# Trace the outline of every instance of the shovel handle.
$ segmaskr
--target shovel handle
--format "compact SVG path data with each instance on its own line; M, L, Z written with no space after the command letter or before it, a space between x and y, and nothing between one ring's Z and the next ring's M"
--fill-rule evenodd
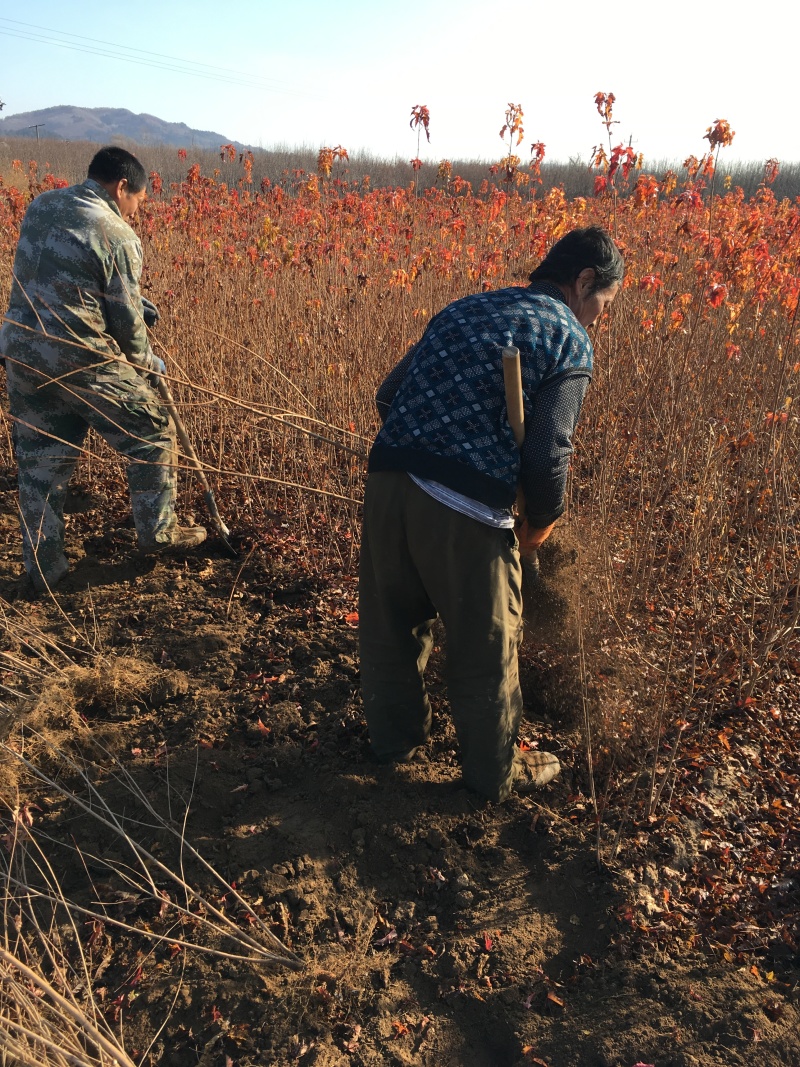
M508 420L513 432L517 448L521 449L525 438L523 393L522 388L520 353L516 346L509 344L502 351L503 370L507 413ZM534 549L523 561L523 568L528 576L535 581L539 575L539 567L538 554ZM525 517L525 502L522 487L517 490L516 510L519 517Z
M174 399L166 381L160 376L157 381L157 390L175 426L178 437L185 454L196 472L203 488L205 500L212 520L223 538L227 538L231 532L220 516L216 503L213 492L177 409Z
M512 429L517 447L521 449L524 439L524 411L521 372L520 355L517 346L509 345L502 350L503 370L508 421Z
M522 386L520 354L518 348L513 345L508 345L502 351L502 357L507 415L515 440L518 449L521 449L525 437L524 418L524 410ZM524 496L520 487L517 494L517 511L520 516L524 516L525 512Z

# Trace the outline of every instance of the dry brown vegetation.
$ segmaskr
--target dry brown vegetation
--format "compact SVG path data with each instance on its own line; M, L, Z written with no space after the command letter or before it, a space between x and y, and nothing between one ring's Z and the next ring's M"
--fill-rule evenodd
M767 1017L738 1030L728 1055L706 1044L695 1061L675 1037L658 1064L746 1062L750 1043L775 1021L777 1030L763 1063L787 1062L798 1050L788 1033L796 1011L800 834L796 803L800 779L798 465L798 207L762 181L750 199L737 190L713 196L699 169L676 182L633 174L626 194L589 199L496 181L481 192L452 177L425 195L408 186L373 190L364 180L304 173L257 184L237 160L215 177L193 159L161 166L163 190L151 198L138 225L145 247L145 289L163 313L154 336L189 426L244 550L241 565L197 564L176 591L211 653L193 668L212 686L216 662L220 721L202 717L187 736L207 744L236 792L238 753L271 733L279 763L337 746L336 815L289 770L279 772L305 816L329 822L341 865L322 876L320 854L298 861L266 841L248 892L269 904L268 926L314 963L304 985L273 985L263 994L277 1020L274 1041L237 1053L226 1029L205 1062L261 1062L633 1064L622 1037L601 1054L603 1022L583 1004L597 1040L563 1046L563 987L529 982L516 945L501 968L481 932L518 907L517 933L523 928L521 896L499 898L490 920L455 904L450 937L414 925L399 889L382 889L378 867L405 848L428 903L453 843L477 820L486 848L522 851L534 832L555 835L572 857L589 847L619 875L609 942L574 943L577 981L596 973L597 957L665 961L703 952L763 983ZM382 785L364 766L356 689L324 689L328 661L349 656L363 461L376 425L374 388L438 308L477 287L519 283L552 241L573 225L608 224L626 253L626 289L595 337L597 370L579 431L567 521L544 557L545 584L527 656L528 704L552 720L536 728L567 749L569 781L545 811L512 805L510 814L471 814L462 797L425 795L440 817L418 807L410 790L453 777L452 735L438 734L430 764L411 770L393 801L406 819L373 820L365 797ZM127 573L117 599L68 590L35 631L23 611L7 608L4 662L9 708L3 736L14 739L20 722L38 730L25 744L26 773L58 781L63 803L76 803L75 774L98 775L119 801L123 750L147 748L118 733L183 696L158 697L185 648L176 635L158 632L165 661L120 659L119 632L147 627L148 575ZM426 1035L432 1011L377 1004L396 979L415 992L434 979L447 1012L461 996L509 1032L493 1053L456 1047L452 1062ZM28 156L20 169L0 164L0 303L8 293L14 237L28 194ZM110 525L124 512L119 464L95 441L80 480L100 501L92 520ZM20 800L6 788L12 869L38 814L24 805L37 786L28 777ZM78 177L86 155L61 145L48 147L53 173ZM92 556L110 552L94 528L75 522ZM58 955L53 922L36 914L50 952ZM282 663L319 641L290 678ZM187 474L181 492L200 518L201 504ZM33 912L9 889L6 916ZM7 419L1 461L10 479L13 469ZM25 929L4 944L24 962ZM461 859L465 884L488 876ZM372 834L391 843L368 863ZM530 860L540 873L554 860L546 851ZM534 905L557 908L558 886ZM52 768L57 759L79 760L59 777ZM45 177L41 166L29 179L34 192ZM188 761L180 796L192 793ZM6 540L13 552L13 517L8 515ZM137 924L153 919L138 902ZM204 630L206 611L220 631Z

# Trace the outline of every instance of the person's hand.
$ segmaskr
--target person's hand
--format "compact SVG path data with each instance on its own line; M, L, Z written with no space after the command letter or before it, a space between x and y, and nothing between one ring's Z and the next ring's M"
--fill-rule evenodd
M525 518L518 525L515 530L519 543L519 550L522 557L534 555L554 529L555 523L540 529L532 528Z
M142 297L142 314L145 324L148 328L152 328L156 325L160 318L160 314L156 305L145 297Z
M159 385L164 380L162 376L165 375L166 367L165 361L151 353L151 365L150 369L146 374L146 378L149 384L154 390L159 391Z

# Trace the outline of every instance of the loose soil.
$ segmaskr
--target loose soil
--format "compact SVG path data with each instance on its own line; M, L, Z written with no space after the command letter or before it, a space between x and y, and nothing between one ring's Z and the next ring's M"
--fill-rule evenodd
M68 542L74 569L53 600L22 597L13 477L0 482L0 595L7 601L4 646L23 666L5 660L4 683L32 694L9 702L1 739L21 748L62 786L59 792L32 781L9 753L0 767L2 794L12 808L19 788L36 830L81 849L59 868L66 897L83 902L102 900L108 914L159 930L160 909L108 876L125 858L108 829L64 798L63 789L81 786L56 751L86 763L91 781L113 809L133 819L135 787L216 868L304 965L296 972L180 950L174 923L156 945L108 925L97 929L88 950L95 998L124 1030L131 1055L159 1065L435 1065L439 1067L635 1067L800 1064L800 962L796 952L798 871L779 871L785 888L764 887L779 933L750 944L711 925L694 891L710 894L724 859L703 860L712 827L725 825L729 848L736 850L735 804L744 804L739 750L728 740L712 772L686 757L685 786L704 781L700 814L675 806L658 824L605 815L601 839L608 860L618 826L625 842L613 863L597 863L582 724L603 694L595 685L583 708L571 600L577 579L569 544L555 542L543 555L543 585L529 594L529 627L521 659L526 708L522 740L558 754L564 774L537 795L491 806L466 790L460 781L458 751L436 655L429 674L435 721L431 741L413 762L386 769L371 759L359 698L355 561L325 565L288 521L239 533L240 560L231 561L209 543L182 561L138 558L123 498L97 501L90 492L74 495ZM212 902L253 930L235 900L188 860L187 877ZM140 825L140 841L166 864L181 863L175 838L156 826ZM68 650L71 664L45 638Z

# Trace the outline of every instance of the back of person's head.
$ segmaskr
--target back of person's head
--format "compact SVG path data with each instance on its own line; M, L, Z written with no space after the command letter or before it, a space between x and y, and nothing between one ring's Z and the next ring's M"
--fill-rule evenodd
M129 193L138 193L145 187L147 178L144 168L140 162L133 154L118 146L107 146L100 149L91 160L88 171L88 177L103 185L116 183L122 180L126 180Z
M592 268L595 273L595 282L592 291L605 289L622 280L624 275L624 263L622 255L607 231L597 225L572 230L556 243L529 277L531 281L548 281L570 287L585 268Z

